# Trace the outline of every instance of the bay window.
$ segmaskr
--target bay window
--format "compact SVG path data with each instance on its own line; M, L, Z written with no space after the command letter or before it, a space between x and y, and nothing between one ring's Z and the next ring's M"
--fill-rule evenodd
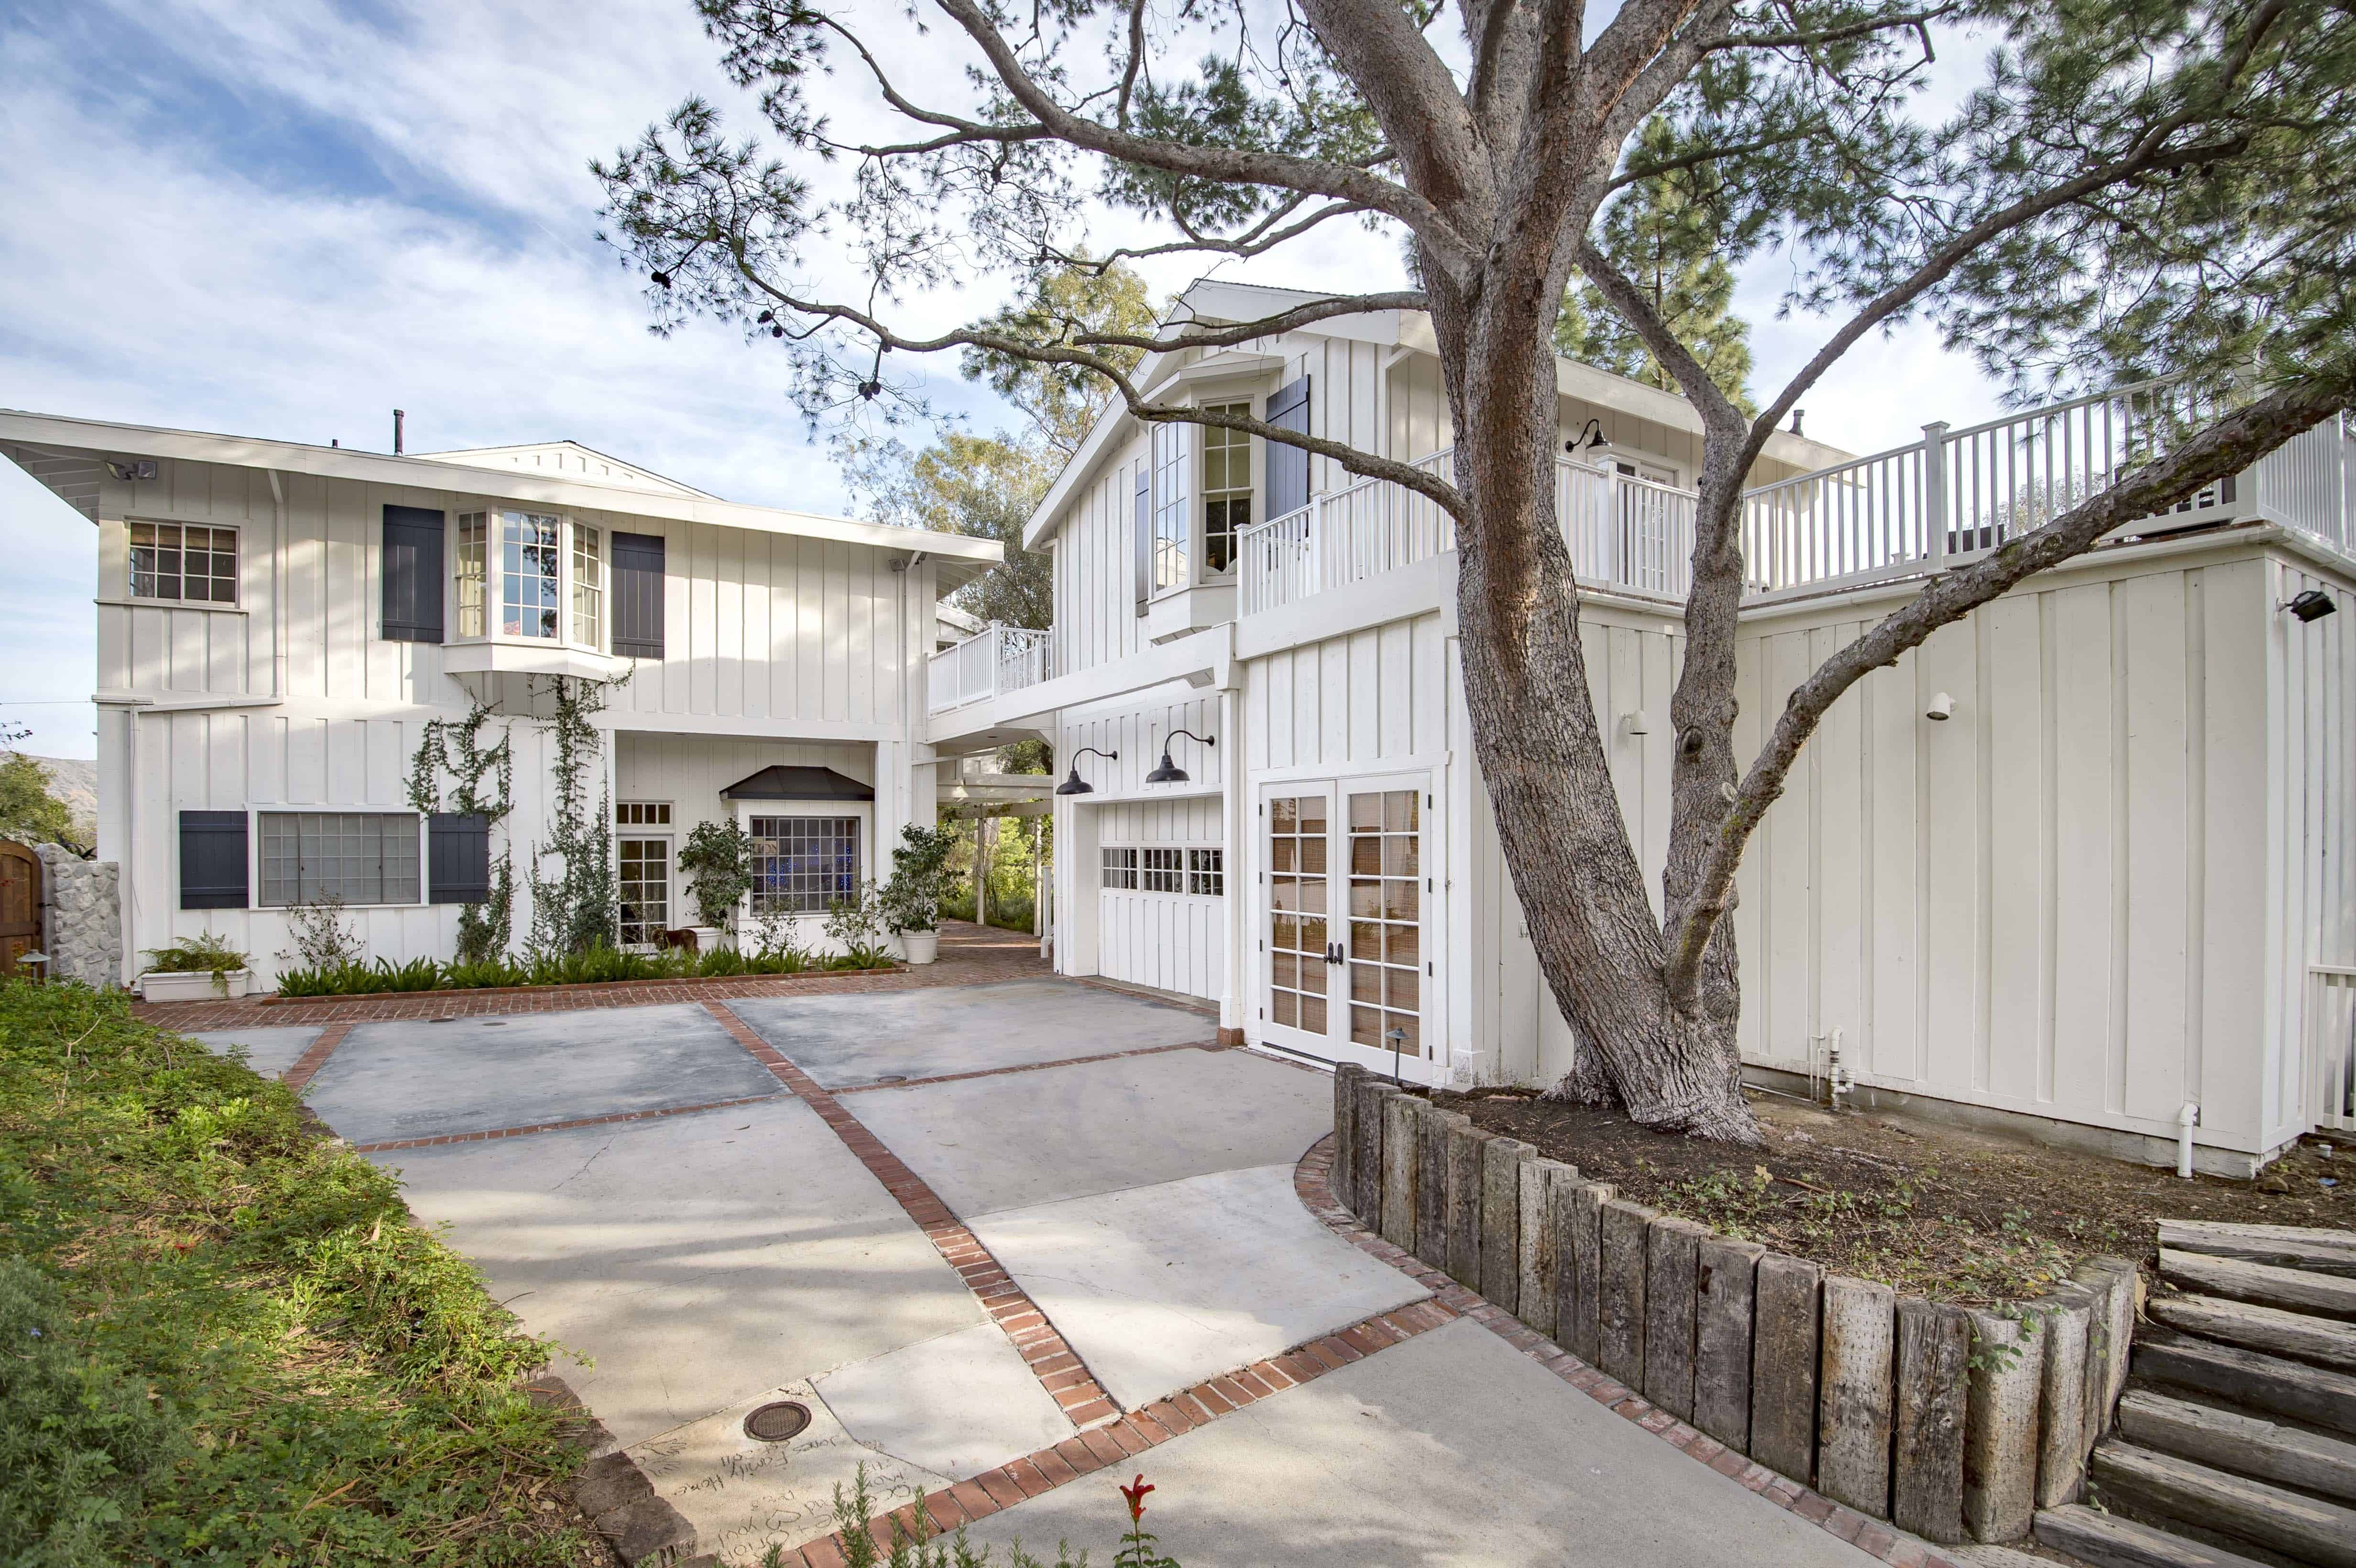
M1175 421L1154 424L1151 436L1152 476L1152 585L1157 593L1185 588L1192 581L1191 468L1193 426Z
M452 559L458 638L561 643L602 652L606 587L605 553L600 529L555 514L507 508L460 515Z
M1236 535L1251 525L1253 504L1251 437L1247 432L1207 426L1203 428L1203 570L1205 576L1224 574L1234 565ZM1248 401L1206 406L1206 411L1249 418L1253 409Z

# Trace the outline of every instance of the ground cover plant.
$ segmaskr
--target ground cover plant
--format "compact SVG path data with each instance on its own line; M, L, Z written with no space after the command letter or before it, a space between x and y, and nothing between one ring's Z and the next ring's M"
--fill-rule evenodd
M2254 1180L2181 1179L2168 1170L1861 1110L1835 1114L1782 1097L1755 1097L1763 1143L1749 1148L1664 1136L1634 1125L1624 1113L1547 1100L1524 1090L1483 1090L1435 1100L1619 1189L1620 1195L1847 1274L1934 1299L1982 1305L2034 1296L2092 1253L2115 1253L2150 1266L2155 1259L2155 1221L2164 1217L2302 1226L2356 1227L2356 1150L2311 1137Z
M598 945L576 952L535 954L521 961L506 957L442 963L422 957L396 966L386 958L282 971L276 994L286 997L759 976L891 967L893 959L879 949L832 956L813 955L789 940L747 952L727 946L700 953L680 949L637 953Z
M309 1128L291 1091L184 1038L137 1022L122 994L13 981L0 987L0 1561L25 1568L97 1568L155 1563L554 1565L610 1562L572 1507L562 1415L533 1407L515 1383L550 1354L487 1296L476 1272L435 1235L412 1224L393 1178Z

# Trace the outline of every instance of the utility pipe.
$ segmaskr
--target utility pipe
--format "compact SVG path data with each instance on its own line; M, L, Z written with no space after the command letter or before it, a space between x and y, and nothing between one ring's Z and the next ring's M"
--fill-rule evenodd
M2181 1105L2178 1117L2178 1177L2190 1179L2193 1175L2193 1128L2199 1120L2200 1114L2198 1103L2188 1101Z

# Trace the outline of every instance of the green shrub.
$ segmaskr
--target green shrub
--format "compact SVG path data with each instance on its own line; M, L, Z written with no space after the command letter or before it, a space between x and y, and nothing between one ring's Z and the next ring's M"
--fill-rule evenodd
M209 932L198 936L183 938L166 947L148 951L150 972L172 974L209 973L220 982L227 974L250 967L248 955L230 946L226 940Z
M473 961L458 960L444 965L441 973L443 985L449 988L488 988L519 987L528 983L528 975L523 967L502 955Z
M535 1505L571 1471L558 1415L531 1408L514 1381L551 1354L488 1298L471 1265L409 1218L392 1176L303 1127L292 1092L181 1037L138 1023L122 995L14 982L0 985L0 1562L34 1568L102 1568L166 1563L554 1565L582 1561L590 1545Z

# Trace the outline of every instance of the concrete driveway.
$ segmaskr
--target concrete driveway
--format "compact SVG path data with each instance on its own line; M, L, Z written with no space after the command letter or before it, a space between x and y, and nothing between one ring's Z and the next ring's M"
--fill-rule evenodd
M1296 1162L1331 1126L1328 1077L1213 1042L1213 1020L1189 1008L1043 976L989 985L350 1025L309 1083L310 1102L335 1129L405 1178L411 1205L485 1269L494 1294L571 1353L558 1369L723 1562L750 1564L829 1534L832 1490L863 1463L877 1494L897 1504L917 1490L974 1499L976 1539L1109 1547L1122 1516L1114 1481L1149 1473L1163 1548L1192 1568L1226 1564L1864 1563L1865 1556L1670 1447L1551 1377L1484 1327L1427 1306L1432 1288L1349 1243L1310 1212L1293 1188ZM1342 1330L1424 1312L1441 1326L1169 1439L1134 1459L1112 1443L1138 1411ZM315 1056L316 1029L218 1034L263 1063ZM807 1405L811 1424L782 1445L746 1436L747 1412L781 1398Z

